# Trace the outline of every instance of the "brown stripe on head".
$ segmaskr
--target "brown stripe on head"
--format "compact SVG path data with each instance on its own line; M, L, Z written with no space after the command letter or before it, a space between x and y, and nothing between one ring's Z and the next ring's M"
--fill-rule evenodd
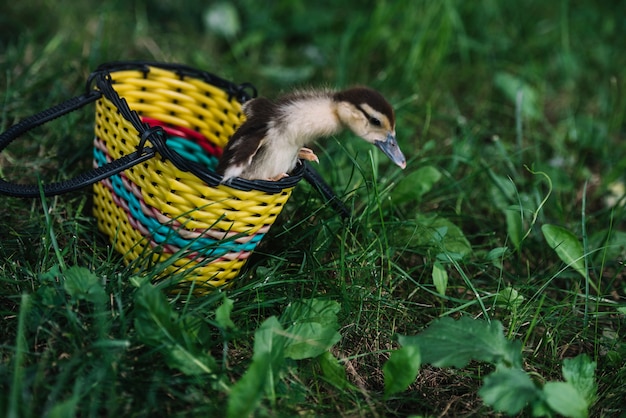
M373 109L385 115L388 119L392 127L395 126L395 116L394 111L390 103L377 91L367 87L355 87L335 93L333 97L334 101L338 102L342 101L350 103L361 110L363 104L367 104Z

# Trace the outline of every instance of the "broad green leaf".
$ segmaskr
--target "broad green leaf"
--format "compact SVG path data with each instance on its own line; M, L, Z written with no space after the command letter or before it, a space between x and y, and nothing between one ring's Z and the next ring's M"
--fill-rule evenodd
M510 178L504 177L497 174L491 170L488 171L489 176L492 181L492 184L489 190L490 191L491 201L498 209L505 211L516 201L517 191L516 186Z
M399 336L399 341L402 346L415 345L419 346L423 363L427 363L439 367L447 367L451 366L460 368L465 366L472 360L484 361L497 365L502 365L521 368L522 364L521 345L520 341L510 341L504 336L502 324L498 321L489 322L482 320L477 320L466 317L456 320L446 317L434 321L426 330L415 336Z
M272 364L276 365L275 370L278 370L282 364L285 356L285 348L288 341L285 335L286 333L284 329L276 317L272 316L264 321L261 325L255 332L253 360L255 361L258 357L263 356L267 353L271 355L272 360Z
M134 287L139 288L144 285L151 283L151 277L146 275L147 276L142 276L134 275L129 278L129 281Z
M236 7L231 2L218 2L210 6L204 13L204 23L207 30L227 38L232 38L238 34L241 29L239 14Z
M554 411L550 407L545 401L545 396L540 396L542 397L537 399L531 403L531 410L532 416L537 417L545 417L543 416L551 417L554 415Z
M582 354L574 358L568 358L564 359L562 369L564 379L573 386L575 387L580 394L586 401L588 407L592 405L595 402L597 390L597 385L595 379L595 375L596 363L591 360L588 355Z
M572 384L568 382L547 382L543 388L546 403L556 412L566 417L579 418L584 418L588 416L588 405L584 398Z
M237 328L231 318L231 313L234 305L234 301L224 295L223 302L215 311L215 317L216 321L221 327L225 329L230 328Z
M276 317L267 318L255 333L254 350L251 364L245 374L232 388L228 402L228 417L248 416L254 412L264 395L273 400L275 397L274 390L280 379L280 374L287 356L296 359L315 357L321 355L341 337L338 333L337 314L341 306L336 302L318 299L313 299L291 303L281 317L281 321L289 326L285 330ZM327 372L331 369L337 382L341 381L340 374L336 367L329 366L329 360L325 364Z
M538 210L535 206L534 201L531 197L518 191L514 182L511 179L498 175L489 169L488 173L492 183L490 190L490 197L495 206L503 212L507 228L507 234L508 240L518 252L525 237L524 228L524 219L527 215L529 221L533 220L533 214Z
M519 108L523 117L530 119L536 120L540 118L542 114L541 106L539 103L539 96L535 88L525 81L515 75L505 72L498 72L495 76L494 81L496 86L515 106Z
M63 273L64 281L64 288L70 297L77 299L83 299L93 303L101 303L106 301L106 294L99 278L92 272L88 269L83 267L72 266Z
M154 346L158 346L166 343L181 340L181 335L180 328L177 326L178 316L172 309L165 297L158 289L149 284L145 284L136 291L134 299L135 303L135 318L134 323L141 340L145 343Z
M245 373L231 389L228 400L227 411L227 418L249 417L253 414L265 393L268 380L269 371L271 368L271 356L268 352L258 355L256 361L253 361Z
M48 412L45 416L48 418L60 418L73 417L81 415L77 413L77 407L79 403L81 397L77 392L81 391L78 389L77 391L75 387L75 391L70 398L60 402L55 403Z
M441 179L442 175L438 169L432 166L424 166L409 174L401 180L391 192L391 196L394 204L399 204L411 201L420 201L422 196L426 193L431 190L434 185Z
M347 379L345 369L334 355L329 350L317 357L318 362L322 371L324 378L334 386L339 389L343 389L351 385L350 384Z
M524 302L524 296L520 295L518 291L511 287L507 287L497 292L495 301L497 305L504 306L512 310L516 309Z
M620 306L622 307L618 307L617 310L620 313L626 315L626 306Z
M186 375L210 374L215 368L215 359L208 353L202 352L198 347L185 347L181 344L173 344L168 346L164 353L168 366L179 370Z
M494 266L501 269L503 268L503 263L502 261L505 257L508 251L508 247L497 247L491 250L490 250L486 257L487 260L491 261Z
M460 228L448 220L438 216L417 214L415 220L418 224L418 233L415 239L419 240L419 244L434 247L441 252L445 252L451 255L459 255L455 259L464 257L471 253L472 249L471 245L464 235Z
M589 248L601 248L601 251L595 252L595 257L598 257L598 261L599 265L604 260L608 260L622 258L626 255L626 231L620 231L611 229L609 230L603 229L592 235L589 240Z
M450 259L459 260L471 253L472 250L471 245L458 227L446 219L435 215L416 214L414 221L407 221L390 226L390 231L387 235L391 245L409 248L432 249L435 253L445 255L440 258L443 261L449 261Z
M507 236L510 242L512 242L516 249L518 250L520 249L523 235L523 229L521 213L520 214L519 206L511 206L504 211L507 228Z
M149 284L145 284L136 291L135 298L135 317L134 324L140 340L146 344L158 348L165 358L168 366L175 368L189 375L208 373L212 373L216 367L214 359L210 354L205 352L195 343L196 339L194 337L195 331L185 329L185 321L181 321L178 314L171 307L162 293L156 288Z
M56 283L58 278L62 275L60 266L57 264L55 264L47 271L39 274L39 280L44 283L47 282L54 282Z
M489 375L485 376L483 384L478 393L483 399L485 403L494 409L512 415L519 413L524 407L541 398L541 392L532 381L528 374L520 369L516 368L501 367Z
M384 389L385 396L389 396L407 389L409 385L413 383L416 379L421 365L421 359L419 346L413 345L406 345L397 350L391 352L389 359L384 365L383 368L385 391Z
M48 271L39 274L39 280L41 285L37 287L35 292L41 299L44 305L51 306L64 306L66 303L66 297L67 289L65 293L58 291L56 286L51 286L51 284L56 284L62 275L61 270L58 264L54 264Z
M432 277L433 283L437 291L440 295L444 296L447 288L448 279L448 275L446 269L439 262L435 262L433 265Z
M285 331L276 318L272 316L263 322L255 333L254 350L251 364L243 376L232 388L229 395L227 410L227 416L231 418L248 417L254 412L264 395L274 396L274 389L280 378L280 373L285 361L284 351L286 342Z
M507 253L508 251L508 247L496 247L489 251L490 252L486 255L487 260L494 260L503 258Z
M281 323L286 324L286 332L289 339L286 345L285 356L297 360L316 357L326 351L340 340L341 336L338 332L339 327L337 316L341 306L336 302L320 299L311 299L290 303L281 317Z
M585 278L587 277L583 255L583 249L581 244L574 234L564 228L554 225L546 224L542 226L543 234L548 244L557 254L562 261L573 268Z

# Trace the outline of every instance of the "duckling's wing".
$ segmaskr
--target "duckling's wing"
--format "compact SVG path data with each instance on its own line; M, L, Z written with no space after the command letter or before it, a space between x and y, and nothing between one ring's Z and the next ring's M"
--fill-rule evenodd
M263 144L266 135L267 129L248 129L248 123L244 123L231 139L224 150L222 156L216 169L216 173L229 177L238 177L246 168L252 164L252 160L258 150Z
M263 146L268 130L268 123L275 111L275 105L268 99L260 98L244 103L244 112L246 113L247 119L239 128L231 138L223 151L223 154L215 171L227 178L239 176L244 170L252 164L253 158L259 149Z
M251 118L255 115L261 115L268 111L274 109L274 103L266 98L261 97L250 100L246 102L242 105L242 109L247 118Z

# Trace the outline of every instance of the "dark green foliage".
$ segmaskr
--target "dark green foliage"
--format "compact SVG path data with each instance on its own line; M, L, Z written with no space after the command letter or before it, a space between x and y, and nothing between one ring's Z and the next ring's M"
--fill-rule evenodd
M150 285L155 269L127 269L95 227L89 190L43 200L0 199L0 415L25 417L56 416L219 416L251 413L258 416L405 416L413 414L463 416L517 413L607 416L619 415L626 392L624 328L626 233L625 185L626 155L626 28L621 10L614 2L578 1L386 1L344 2L291 0L265 1L56 1L27 0L0 5L0 132L29 115L82 93L88 73L102 62L133 59L179 62L207 70L235 82L254 82L262 95L273 96L295 87L367 84L382 91L396 107L398 141L409 161L405 172L390 164L378 151L346 134L315 144L320 171L352 211L352 219L344 221L303 181L233 289L200 297L167 294L167 284ZM94 108L88 108L31 131L0 154L0 176L22 183L50 182L69 178L91 167ZM396 334L414 337L415 345L397 346Z

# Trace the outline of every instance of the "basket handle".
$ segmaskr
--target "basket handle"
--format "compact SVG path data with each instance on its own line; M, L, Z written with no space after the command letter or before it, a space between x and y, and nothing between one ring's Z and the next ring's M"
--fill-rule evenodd
M138 151L70 179L60 182L42 185L41 188L44 196L53 196L77 190L120 172L148 159L153 157L156 152L152 147L140 147ZM0 135L0 153L16 139L28 131L98 100L103 94L99 91L94 89L43 111L25 119L12 126ZM31 184L27 185L12 183L0 178L0 194L18 197L32 198L40 196L40 186Z
M307 162L303 161L305 166L303 178L313 186L326 200L335 211L344 219L349 219L351 215L351 211L347 207L343 201L338 197L328 183L326 183L322 176Z

